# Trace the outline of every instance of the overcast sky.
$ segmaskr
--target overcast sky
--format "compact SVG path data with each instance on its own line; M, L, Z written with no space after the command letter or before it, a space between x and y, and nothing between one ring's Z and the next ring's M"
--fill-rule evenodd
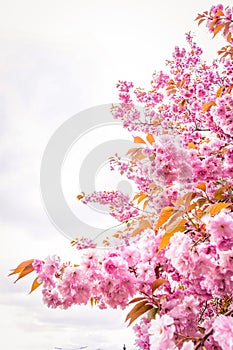
M0 89L1 122L0 181L1 207L1 245L0 298L1 310L0 327L1 331L0 348L10 350L51 350L56 346L74 345L81 346L88 345L88 349L93 350L98 348L115 350L122 349L124 342L129 350L134 350L132 332L123 324L127 312L117 311L105 312L82 307L77 307L67 311L49 310L43 305L39 290L28 297L29 279L13 285L12 280L6 277L10 270L23 260L31 258L44 258L50 254L57 254L66 259L75 258L75 253L69 245L69 241L62 236L51 223L44 210L40 195L39 180L40 165L43 152L54 131L71 116L85 109L93 106L117 101L117 93L115 86L118 79L134 81L137 86L148 86L153 72L164 68L166 59L170 58L174 47L186 45L184 33L191 30L196 32L196 40L204 49L206 58L213 56L221 44L219 40L212 41L204 26L198 28L194 20L198 12L206 10L215 2L206 0L162 0L82 0L27 0L1 0L0 23L0 38L1 44L0 67L1 74Z

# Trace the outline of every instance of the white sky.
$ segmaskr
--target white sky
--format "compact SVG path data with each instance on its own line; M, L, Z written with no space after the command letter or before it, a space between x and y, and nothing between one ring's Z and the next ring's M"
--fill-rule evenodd
M100 348L113 350L122 349L123 344L127 344L127 350L133 350L132 331L123 325L126 312L118 311L105 312L83 308L74 308L68 311L48 310L42 303L39 291L27 296L29 281L25 280L13 286L12 280L6 277L10 270L23 260L36 257L42 259L50 254L56 253L67 259L75 257L74 252L69 246L69 242L53 227L43 209L39 188L39 174L41 157L49 139L58 126L70 117L82 110L99 104L117 102L117 94L115 86L118 79L134 81L137 86L148 86L153 71L163 69L165 60L171 56L174 46L181 46L185 44L184 33L190 30L196 31L196 41L205 49L205 57L213 56L221 44L220 40L212 40L204 26L198 28L194 20L198 12L208 9L214 1L202 0L189 1L185 0L116 0L55 0L20 0L1 1L0 22L0 38L1 44L0 67L1 74L0 91L1 121L0 183L1 205L1 245L0 298L1 310L0 327L1 331L0 348L10 350L52 350L54 346L77 345L87 345L89 350Z

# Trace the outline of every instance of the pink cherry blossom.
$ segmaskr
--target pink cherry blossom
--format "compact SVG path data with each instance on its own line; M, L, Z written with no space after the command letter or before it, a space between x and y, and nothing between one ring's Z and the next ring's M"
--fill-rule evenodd
M220 345L222 349L232 349L233 347L233 318L228 316L221 315L217 317L213 323L213 328L214 330L213 337L218 344Z
M151 325L149 331L152 335L150 337L150 342L151 344L150 349L153 350L175 349L176 348L175 344L173 340L174 332L175 332L174 319L168 315L164 315L161 317L157 315L155 320L151 320Z

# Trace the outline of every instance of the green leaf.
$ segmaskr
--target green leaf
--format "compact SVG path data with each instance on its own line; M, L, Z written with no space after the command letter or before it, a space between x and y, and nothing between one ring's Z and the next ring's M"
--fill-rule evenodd
M152 308L148 313L148 318L151 322L152 319L155 319L156 314L160 311L159 310L158 308Z

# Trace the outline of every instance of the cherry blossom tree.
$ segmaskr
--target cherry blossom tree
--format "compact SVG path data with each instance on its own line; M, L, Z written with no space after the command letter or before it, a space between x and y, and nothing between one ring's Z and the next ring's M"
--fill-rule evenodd
M225 8L220 4L197 16L198 25L204 22L212 35L222 34L228 44L219 50L219 57L209 64L202 60L202 49L195 43L191 34L186 34L187 48L176 47L171 59L166 62L167 72L154 72L149 92L142 88L134 88L133 82L119 81L117 85L120 104L112 106L112 113L134 137L135 147L127 152L128 161L115 154L110 160L110 167L125 175L136 184L138 190L133 198L116 191L97 192L90 194L78 194L77 199L85 203L95 202L109 206L110 214L120 222L113 237L115 246L110 245L110 238L105 236L103 243L107 249L102 251L95 249L96 242L80 237L70 243L78 249L85 249L78 265L62 262L56 255L43 261L35 259L22 262L11 274L19 274L17 280L34 271L37 276L31 287L31 292L41 285L44 303L49 307L67 309L73 305L90 303L100 308L125 308L132 304L131 310L125 317L130 326L134 321L135 341L138 349L149 350L180 349L184 350L211 349L233 349L233 308L232 304L233 276L233 110L233 33L232 7Z

